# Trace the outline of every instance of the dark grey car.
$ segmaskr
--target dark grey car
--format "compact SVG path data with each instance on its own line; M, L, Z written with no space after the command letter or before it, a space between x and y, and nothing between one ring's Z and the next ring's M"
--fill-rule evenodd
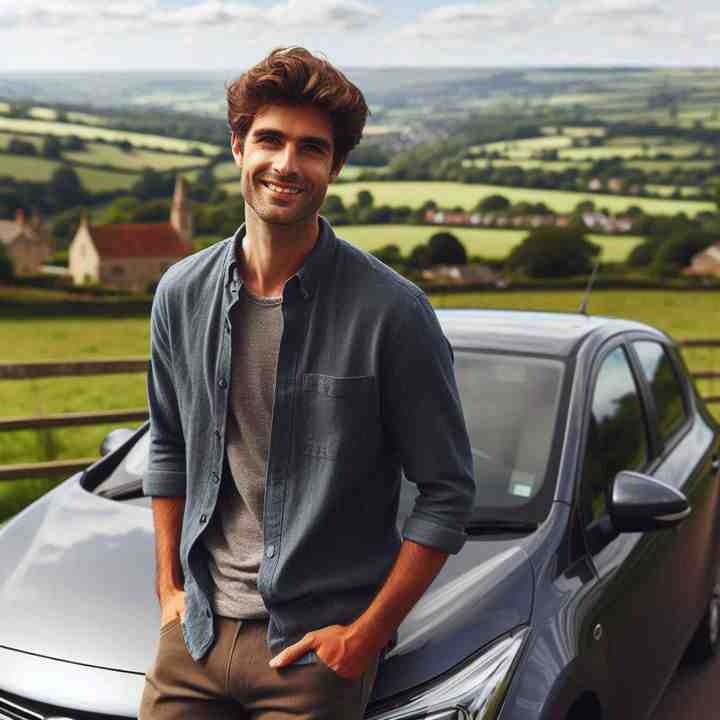
M439 311L438 317L454 348L456 374L472 443L477 496L467 544L447 564L399 629L399 642L381 666L366 717L378 720L502 720L647 718L682 657L709 658L718 644L718 506L720 430L696 394L678 352L667 336L644 324L581 315L477 311ZM86 471L73 476L14 517L0 531L0 719L136 717L147 669L155 656L160 618L154 592L153 515L140 483L147 459L147 426L134 431L114 431L107 443L115 447ZM413 505L414 485L403 482L398 526Z

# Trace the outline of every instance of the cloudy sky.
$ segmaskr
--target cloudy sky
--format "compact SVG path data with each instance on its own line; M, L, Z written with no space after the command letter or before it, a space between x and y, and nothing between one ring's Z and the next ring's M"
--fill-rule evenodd
M247 67L276 45L299 44L326 54L330 60L344 67L397 65L424 66L605 65L720 66L720 3L716 0L481 0L474 2L431 0L395 0L390 4L373 0L117 0L0 0L0 71L25 70L229 69Z

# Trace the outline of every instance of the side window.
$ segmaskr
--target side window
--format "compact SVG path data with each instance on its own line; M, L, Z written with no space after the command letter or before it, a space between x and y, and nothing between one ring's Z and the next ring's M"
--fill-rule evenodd
M613 478L622 470L639 470L648 462L648 439L647 426L638 389L631 371L627 356L623 348L619 346L605 358L598 373L593 393L582 475L583 489L583 501L589 509L591 522L607 512L607 499Z
M637 354L645 376L651 388L657 412L660 435L664 443L668 442L672 437L685 423L688 418L682 387L675 372L671 359L661 344L650 341L637 341L633 346Z

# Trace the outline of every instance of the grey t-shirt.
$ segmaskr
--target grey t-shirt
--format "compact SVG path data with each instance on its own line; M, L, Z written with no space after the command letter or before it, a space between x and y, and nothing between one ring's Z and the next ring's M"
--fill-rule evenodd
M226 459L231 473L224 473L216 510L202 539L208 551L210 573L215 585L211 600L215 614L227 617L247 619L268 617L268 612L257 589L257 576L263 549L263 514L266 474L278 353L283 327L282 298L265 298L254 296L243 286L232 312L232 370L229 405L226 423Z

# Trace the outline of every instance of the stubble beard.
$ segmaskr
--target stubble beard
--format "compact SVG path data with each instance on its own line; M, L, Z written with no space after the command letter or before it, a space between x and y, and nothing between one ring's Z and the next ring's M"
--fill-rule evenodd
M273 205L269 198L263 197L266 190L259 178L255 181L249 180L249 193L247 182L242 191L245 202L252 210L259 219L268 224L286 227L304 224L309 220L316 218L325 197L315 198L310 191L304 189L302 194L307 195L307 201L292 209L281 205ZM307 182L302 182L303 187L307 187Z

